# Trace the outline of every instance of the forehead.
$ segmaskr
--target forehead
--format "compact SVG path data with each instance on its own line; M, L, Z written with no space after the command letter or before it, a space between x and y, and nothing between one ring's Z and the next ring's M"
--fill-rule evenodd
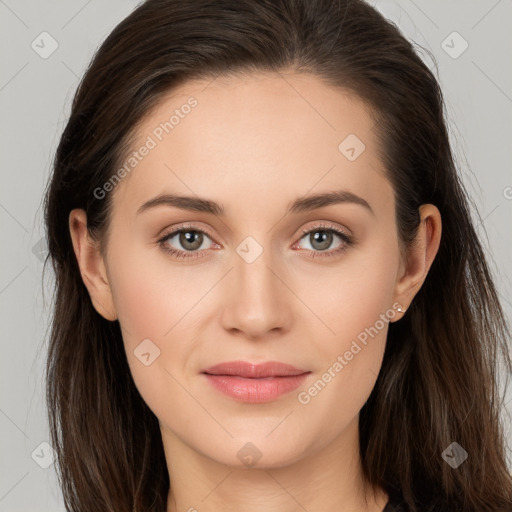
M375 125L369 107L352 92L327 85L314 75L282 72L232 76L190 81L169 92L141 122L136 131L136 141L131 150L139 153L137 161L126 167L129 171L117 187L115 202L140 203L151 194L163 192L163 188L201 195L228 198L224 193L236 187L237 196L271 195L275 199L275 190L281 191L282 200L287 201L290 195L302 195L317 185L321 188L345 188L377 193L382 184L382 163L377 159Z

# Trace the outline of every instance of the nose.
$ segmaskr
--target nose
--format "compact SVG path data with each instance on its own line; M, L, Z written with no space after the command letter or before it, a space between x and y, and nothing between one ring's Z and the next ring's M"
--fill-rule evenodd
M253 262L248 262L236 253L234 257L234 267L225 283L226 289L226 298L221 318L224 329L232 333L245 336L252 339L261 338L271 335L282 334L290 329L292 314L292 305L293 295L287 287L282 268L273 262L269 251L264 250Z

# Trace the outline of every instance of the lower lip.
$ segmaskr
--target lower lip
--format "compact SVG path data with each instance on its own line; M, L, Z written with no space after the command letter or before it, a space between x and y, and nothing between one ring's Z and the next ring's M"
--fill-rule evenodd
M310 372L298 375L291 376L260 378L244 378L239 376L217 375L204 374L212 386L223 393L239 401L253 403L260 403L269 402L298 388L304 381Z

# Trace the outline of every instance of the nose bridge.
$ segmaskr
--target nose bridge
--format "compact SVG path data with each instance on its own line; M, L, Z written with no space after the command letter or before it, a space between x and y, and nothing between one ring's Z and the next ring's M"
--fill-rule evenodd
M230 284L229 300L226 304L223 318L226 328L236 328L251 336L260 336L273 329L286 327L289 317L289 301L283 294L286 288L276 275L274 267L279 267L274 261L268 237L265 244L258 242L253 236L247 236L236 248L236 252L233 256L233 263L234 267Z
M275 288L275 277L269 270L272 266L272 258L271 251L267 244L265 248L261 245L252 237L248 237L236 248L237 255L235 258L235 277L237 281L236 286L240 286L240 291L244 291L245 296L260 300L265 299L264 295L269 294L272 288Z

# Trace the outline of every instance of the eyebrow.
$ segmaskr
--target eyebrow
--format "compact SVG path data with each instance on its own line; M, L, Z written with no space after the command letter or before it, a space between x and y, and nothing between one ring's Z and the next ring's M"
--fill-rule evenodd
M375 216L375 214L368 202L361 197L349 191L343 190L324 193L320 193L308 196L300 197L287 206L286 214L306 212L334 204L347 203L356 204L362 206ZM170 206L185 210L209 213L218 216L225 216L225 210L223 206L211 200L203 198L173 194L161 194L147 201L138 208L137 215L149 209L163 205Z

